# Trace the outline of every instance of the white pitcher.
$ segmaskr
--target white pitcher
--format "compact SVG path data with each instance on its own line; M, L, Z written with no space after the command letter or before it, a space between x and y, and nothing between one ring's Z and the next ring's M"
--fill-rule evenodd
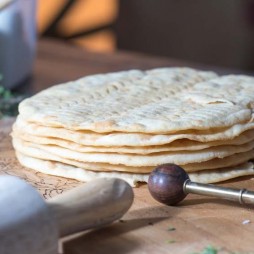
M31 75L36 45L36 0L0 0L0 7L9 2L4 8L0 9L0 74L4 77L0 84L8 88L13 88L19 84Z

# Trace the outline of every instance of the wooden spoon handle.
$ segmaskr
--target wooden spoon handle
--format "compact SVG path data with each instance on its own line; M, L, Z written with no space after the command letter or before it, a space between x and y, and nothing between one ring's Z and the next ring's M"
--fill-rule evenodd
M125 212L129 209L133 201L134 196L132 188L128 183L120 179L114 178L101 178L82 185L53 198L47 202L49 207L58 224L59 232L60 236L64 236L73 233L92 228L100 227L109 224L123 216Z

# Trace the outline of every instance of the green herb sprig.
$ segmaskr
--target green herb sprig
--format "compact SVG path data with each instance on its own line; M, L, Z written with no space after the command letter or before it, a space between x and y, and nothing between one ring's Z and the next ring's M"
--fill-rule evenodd
M204 248L201 252L196 252L190 254L218 254L218 249L210 245L208 245L208 246Z
M0 119L10 116L16 116L18 113L18 105L24 97L25 96L13 94L11 91L5 88L1 85L1 82L3 78L1 74L0 76Z

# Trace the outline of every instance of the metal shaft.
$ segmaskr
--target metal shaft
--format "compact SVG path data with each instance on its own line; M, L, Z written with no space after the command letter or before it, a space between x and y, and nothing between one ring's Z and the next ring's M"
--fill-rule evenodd
M183 187L183 191L187 194L190 193L202 195L207 196L216 197L233 201L237 201L241 204L254 204L254 191L249 191L245 189L236 189L217 186L209 184L205 184L197 183L193 182L188 179L189 180L186 180Z

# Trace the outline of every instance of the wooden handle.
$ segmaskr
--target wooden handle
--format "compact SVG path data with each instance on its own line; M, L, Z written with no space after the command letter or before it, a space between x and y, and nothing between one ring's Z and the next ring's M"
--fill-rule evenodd
M73 233L92 228L99 227L109 224L123 216L125 212L129 209L133 201L134 196L132 188L128 183L120 179L114 178L100 178L73 189L53 198L47 202L50 210L51 210L58 224L59 232L60 236L64 236Z

